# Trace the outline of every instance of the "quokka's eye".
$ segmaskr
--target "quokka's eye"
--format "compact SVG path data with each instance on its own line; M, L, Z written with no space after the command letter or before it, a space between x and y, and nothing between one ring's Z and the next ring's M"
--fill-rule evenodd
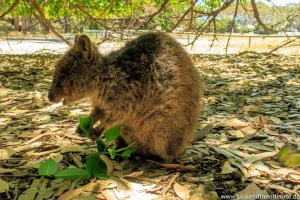
M59 78L59 82L61 82L65 80L66 76L60 76Z

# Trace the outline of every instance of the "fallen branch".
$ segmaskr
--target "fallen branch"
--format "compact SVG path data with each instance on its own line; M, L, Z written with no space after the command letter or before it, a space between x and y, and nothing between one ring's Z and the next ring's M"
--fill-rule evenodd
M281 48L293 42L299 38L294 38L296 39L286 41L285 43L276 47L272 50L267 53L274 53L272 52L276 51Z

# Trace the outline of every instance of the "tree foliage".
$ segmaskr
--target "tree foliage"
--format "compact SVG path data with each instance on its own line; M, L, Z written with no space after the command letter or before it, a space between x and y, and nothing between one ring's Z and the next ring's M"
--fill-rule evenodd
M265 8L263 3L252 0L153 0L79 0L2 0L0 3L0 20L9 22L8 18L21 17L27 17L39 20L48 30L52 31L55 35L60 36L59 32L55 32L59 25L64 25L72 23L73 27L77 24L82 28L103 30L115 32L119 32L125 29L135 30L142 29L153 29L160 27L161 30L169 32L177 31L182 32L187 31L191 31L195 33L197 37L206 31L215 31L228 32L230 24L235 24L235 20L242 23L247 16L256 22L256 28L260 27L267 33L276 33L280 25L281 29L287 28L290 23L299 15L294 9L284 14L284 17L276 24L265 23L263 19L265 19L269 22L268 18L264 16L269 10ZM232 11L234 10L237 5L237 12L234 20ZM240 29L246 30L247 24L244 23ZM264 8L263 16L259 11ZM223 13L227 13L227 17L225 20ZM283 26L282 22L287 22ZM79 30L75 28L75 33Z

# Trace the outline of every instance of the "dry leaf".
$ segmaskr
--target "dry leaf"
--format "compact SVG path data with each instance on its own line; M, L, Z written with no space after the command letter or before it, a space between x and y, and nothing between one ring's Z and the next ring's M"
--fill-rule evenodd
M221 175L222 174L229 174L235 171L236 171L236 169L232 167L230 161L228 160L226 161L225 161L222 167Z
M255 200L258 194L259 195L267 195L269 194L265 191L261 190L260 189L255 183L252 183L248 185L244 190L239 192L235 194L238 199L247 200L252 199L250 200Z
M0 174L3 173L11 172L18 171L16 169L12 169L2 168L0 166Z
M0 149L0 160L3 160L8 159L13 155L16 153L17 153L17 151L11 148L2 148L4 149Z
M190 192L187 188L177 183L175 183L174 186L174 190L177 196L181 199L186 200L190 198L189 192Z
M276 124L282 124L282 122L279 118L272 116L271 115L270 120Z
M229 120L228 120L224 122L223 121L223 126L227 127L231 127L237 130L243 128L248 127L249 125L249 123L245 122L244 122L236 118L234 118Z
M0 193L3 193L8 191L9 190L9 186L8 182L5 181L0 178Z
M100 155L101 160L106 164L107 168L107 172L108 174L112 174L112 173L114 170L114 165L112 161L105 155Z
M130 174L124 176L124 177L129 178L134 178L140 176L144 173L144 171L140 171L138 172L134 172Z

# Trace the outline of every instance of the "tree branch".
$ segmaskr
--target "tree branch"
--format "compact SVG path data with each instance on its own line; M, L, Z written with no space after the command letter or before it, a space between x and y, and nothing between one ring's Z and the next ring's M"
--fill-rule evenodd
M12 11L20 2L20 0L16 0L9 9L0 16L0 19L3 20L4 20L5 15Z
M35 9L38 13L39 13L40 17L39 19L37 15L36 14L37 19L42 22L43 25L51 30L51 32L63 41L70 46L71 46L71 43L65 39L62 35L58 33L52 25L50 21L46 19L46 18L43 12L38 4L35 0L27 0Z
M208 14L208 16L205 20L197 29L196 35L193 41L186 45L193 45L195 42L199 37L213 21L221 11L222 11L229 7L234 1L235 0L227 0L220 8ZM212 17L208 22L205 26L203 25L205 24L210 17ZM204 28L202 28L203 26L204 26Z
M253 10L254 16L259 26L261 26L266 32L274 34L278 32L268 27L263 23L261 19L256 5L255 0L251 0L251 5Z
M158 10L150 16L146 23L144 24L149 23L155 18L153 17L155 17L161 12L164 10L169 1L170 0L164 0L164 1L159 10Z
M233 33L235 24L235 21L237 14L239 2L239 0L236 0L236 5L233 18L232 23L232 25L230 33L226 44L225 50L225 54L227 57L228 48L232 33Z
M178 26L189 12L194 9L193 8L193 7L198 0L197 0L194 2L195 1L191 2L191 3L190 7L187 9L177 22L171 29L166 32L171 32L177 28Z

